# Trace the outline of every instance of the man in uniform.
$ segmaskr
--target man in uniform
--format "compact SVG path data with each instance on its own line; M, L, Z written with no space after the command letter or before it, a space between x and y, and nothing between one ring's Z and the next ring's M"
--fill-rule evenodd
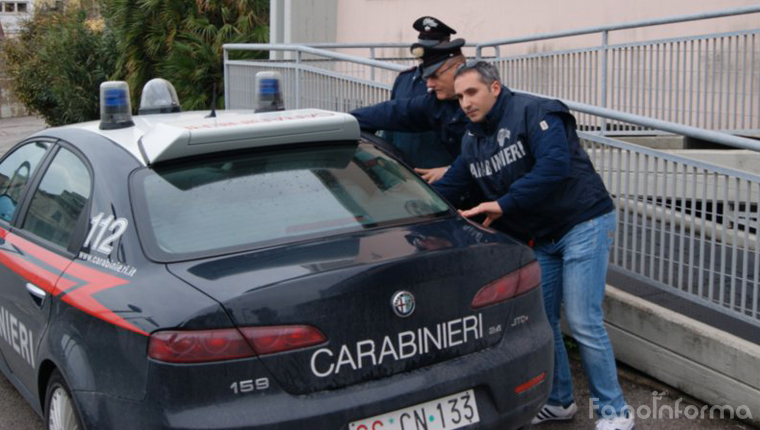
M434 44L426 42L413 44L410 50L422 59L420 67L422 77L426 83L427 93L406 99L399 98L380 103L376 105L358 109L351 112L357 119L362 129L370 131L384 130L410 132L419 132L432 131L436 137L436 145L444 148L449 160L454 160L460 153L461 139L468 121L454 97L453 76L456 67L465 62L461 49L465 42L462 38L449 41L444 41ZM433 182L439 179L448 167L448 163L431 169L419 168L414 169L428 182Z
M438 143L436 136L432 131L417 133L384 130L384 139L396 148L405 162L414 168L426 169L449 165L454 159L444 146ZM412 53L420 59L424 53L424 47L430 47L445 42L449 42L452 34L456 34L456 31L434 17L424 16L413 22L413 28L419 32L418 41L419 47ZM416 96L426 95L428 91L422 75L422 67L417 65L399 74L394 82L391 93L391 100L412 98Z
M504 231L531 243L541 268L545 309L554 333L555 357L552 391L547 402L531 423L537 424L550 420L569 420L578 410L573 398L571 374L559 322L562 303L571 335L577 342L592 396L592 404L598 408L597 430L633 430L634 420L618 382L614 355L603 322L602 304L609 251L615 232L615 214L612 200L577 137L575 119L562 102L512 92L501 84L496 68L485 61L472 61L459 68L455 75L455 91L461 107L471 121L462 142L462 153L442 179L432 185L447 199L455 201L461 192L475 183L486 198L483 203L460 213L466 217L486 215L484 224Z

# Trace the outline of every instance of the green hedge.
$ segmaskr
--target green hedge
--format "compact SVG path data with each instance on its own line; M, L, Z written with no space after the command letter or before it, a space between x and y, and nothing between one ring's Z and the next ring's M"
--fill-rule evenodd
M99 115L98 101L100 84L114 74L116 63L116 41L107 30L93 29L84 10L76 9L65 12L39 8L31 19L22 23L20 35L15 39L4 39L0 52L5 72L12 80L15 93L31 112L41 115L49 125L54 126L97 119Z

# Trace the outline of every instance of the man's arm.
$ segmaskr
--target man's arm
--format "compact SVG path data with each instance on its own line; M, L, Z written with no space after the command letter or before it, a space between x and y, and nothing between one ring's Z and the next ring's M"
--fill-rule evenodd
M518 207L529 207L547 196L552 189L569 175L570 156L569 145L564 124L560 117L550 113L543 120L546 125L536 124L529 129L530 137L529 148L536 161L532 169L526 174L511 184L507 193L497 200L482 203L469 210L461 211L461 215L468 218L483 214L486 218L482 225L488 226L495 220Z
M349 113L357 118L361 129L374 131L379 130L414 132L432 131L432 122L428 115L432 111L434 99L428 94L406 99L400 99L383 102L372 106L357 109Z
M432 183L433 188L441 194L450 202L454 204L459 201L464 194L467 193L474 182L466 164L461 157L457 158L448 169L441 179Z
M570 167L570 150L564 123L557 114L548 114L537 124L528 124L530 137L529 149L536 161L532 169L526 174L513 183L506 194L497 200L501 209L505 214L519 207L526 208L545 198L551 191L569 175Z
M415 173L421 176L423 180L430 184L434 183L440 180L446 173L450 166L441 166L443 167L427 168L429 169L421 168L414 168Z

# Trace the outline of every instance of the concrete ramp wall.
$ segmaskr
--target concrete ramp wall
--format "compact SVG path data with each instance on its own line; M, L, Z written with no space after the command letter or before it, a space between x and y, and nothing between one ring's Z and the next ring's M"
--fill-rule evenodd
M752 424L760 427L760 346L741 338L608 285L604 308L606 325L617 359L710 405L731 406L735 412L741 406L748 408L753 417Z

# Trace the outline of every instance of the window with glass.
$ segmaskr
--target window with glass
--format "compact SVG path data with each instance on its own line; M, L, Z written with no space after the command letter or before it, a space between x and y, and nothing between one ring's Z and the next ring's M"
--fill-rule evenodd
M392 224L410 222L449 213L449 206L412 172L370 145L342 144L314 144L320 146L200 160L144 170L135 175L133 185L141 236L149 241L158 258L175 259L194 254L214 254L226 250L255 247L361 230Z
M45 173L30 203L29 210L25 219L23 228L41 238L63 247L67 247L78 220L85 208L91 194L91 177L85 163L71 151L61 148L58 152Z
M35 171L50 145L49 143L43 142L33 142L24 145L18 148L5 158L0 164L0 219L7 221L11 221L21 197L23 191L32 175Z

